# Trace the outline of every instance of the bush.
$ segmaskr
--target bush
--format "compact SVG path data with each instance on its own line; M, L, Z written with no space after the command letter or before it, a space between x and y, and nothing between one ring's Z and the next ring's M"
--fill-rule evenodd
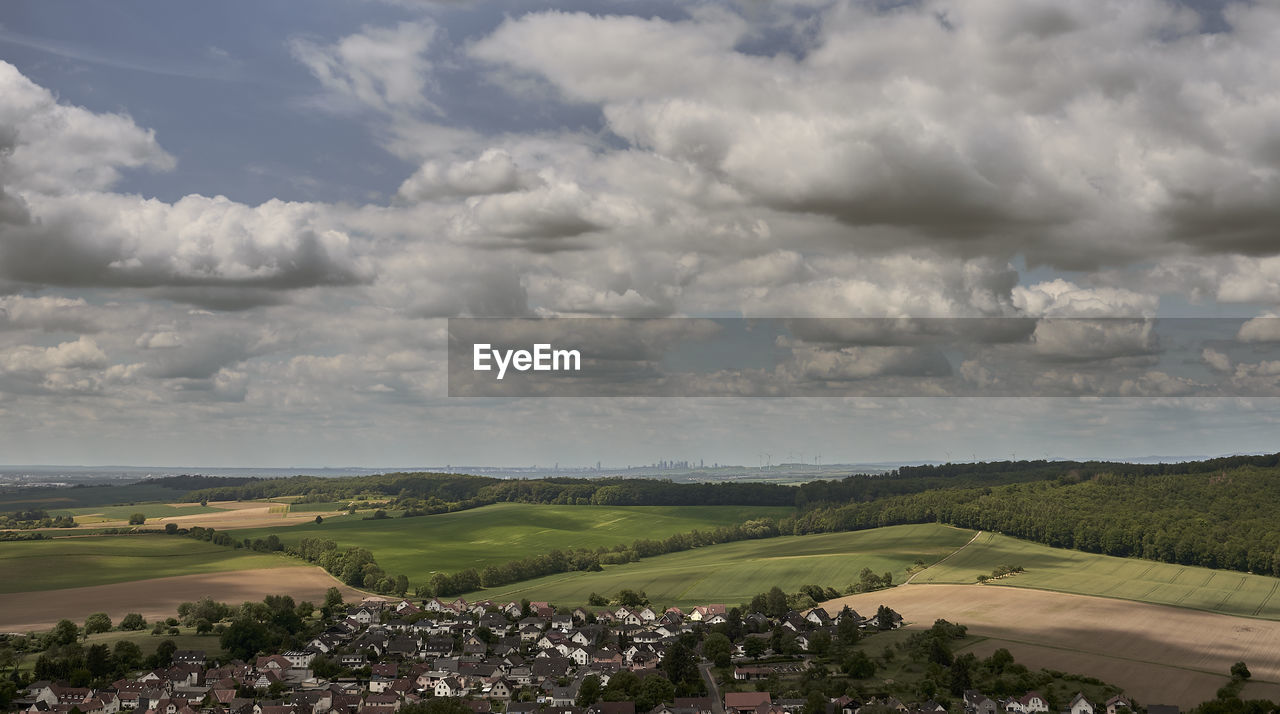
M112 623L110 617L104 612L98 612L87 617L84 626L85 634L88 635L110 631L112 627Z
M141 630L146 628L147 624L142 615L138 613L128 613L121 621L119 626L121 630Z
M141 525L145 524L146 518L145 514L139 512L131 514L128 520L129 525Z

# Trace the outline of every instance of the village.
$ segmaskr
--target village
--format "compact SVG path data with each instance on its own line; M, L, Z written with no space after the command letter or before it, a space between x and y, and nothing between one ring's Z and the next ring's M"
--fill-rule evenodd
M934 714L949 712L972 714L1034 714L1051 711L1047 698L1035 691L1001 700L970 689L949 708L935 701L904 702L889 696L858 701L855 697L787 698L767 685L814 667L812 649L836 636L841 624L871 633L902 627L903 617L886 607L866 618L847 608L833 616L820 607L789 611L779 617L729 610L723 603L658 610L646 605L561 610L546 602L391 601L372 597L336 610L323 624L324 630L300 648L244 660L214 661L198 650L174 650L170 663L95 689L39 680L22 689L8 711L24 714L116 714L127 711L149 714L396 714L400 712L548 714ZM664 661L677 650L690 661L691 685L706 693L700 696L675 696ZM1062 714L1127 714L1131 703L1119 695L1096 705L1078 693ZM749 631L724 652L710 653L705 634L734 618ZM639 696L617 700L622 680L658 684ZM1148 714L1178 714L1175 707L1151 707ZM786 651L774 652L780 631L786 636ZM725 681L716 682L714 665L719 664ZM745 686L757 691L720 691Z

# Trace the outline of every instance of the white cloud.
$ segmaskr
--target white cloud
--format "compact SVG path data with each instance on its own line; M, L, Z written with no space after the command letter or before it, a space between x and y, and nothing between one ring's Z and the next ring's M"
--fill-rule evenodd
M441 111L426 95L432 64L425 56L438 31L434 23L425 20L417 22L404 22L388 28L367 27L330 45L323 45L307 38L294 38L289 45L294 56L307 67L326 89L355 99L366 105L385 112L422 109Z
M30 346L19 346L0 353L0 370L7 372L46 372L61 370L103 367L107 362L107 356L93 339L83 336L76 340L45 348Z
M157 144L154 131L141 129L127 115L94 113L83 108L60 103L52 92L33 83L10 63L0 62L0 142L0 190L60 195L80 191L104 190L116 183L122 169L144 168L165 171L175 167L175 159Z

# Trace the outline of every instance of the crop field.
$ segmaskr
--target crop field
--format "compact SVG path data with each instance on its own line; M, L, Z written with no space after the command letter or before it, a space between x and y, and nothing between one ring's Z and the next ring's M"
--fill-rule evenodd
M414 584L426 582L435 571L454 572L468 568L499 564L556 549L581 548L627 544L641 538L661 539L670 535L736 523L765 516L780 517L793 513L791 508L723 506L635 507L568 506L502 503L475 509L427 516L362 521L359 515L325 520L322 524L306 523L283 529L267 528L239 531L235 536L255 538L275 533L288 545L306 537L321 537L333 540L341 547L361 546L370 549L380 566L389 574L405 574Z
M1205 610L1227 614L1280 620L1280 578L1128 558L1121 558L1054 548L985 531L972 543L941 563L916 575L912 582L916 584L974 583L979 574L989 574L998 565L1022 565L1026 572L999 579L983 587L1020 587L1100 596Z
M130 516L136 513L143 513L148 519L217 512L217 508L195 504L171 504L155 502L150 502L133 505L86 507L48 510L52 516L72 515L79 524L95 524L107 522L127 521Z
M1280 653L1274 645L1280 637L1280 622L1247 619L1194 610L1112 599L1028 589L979 585L908 585L824 602L827 611L837 612L845 603L861 614L871 614L883 603L901 613L913 629L926 628L939 618L966 625L971 636L988 638L965 649L983 658L999 647L1008 648L1018 661L1028 666L1080 673L1122 687L1143 705L1162 703L1181 705L1184 710L1214 696L1216 689L1227 683L1230 665L1245 660L1254 676L1244 690L1245 698L1280 698Z
M216 600L233 604L260 600L268 595L288 594L298 601L322 602L329 587L338 587L348 601L358 601L365 594L342 585L319 567L291 565L287 560L275 559L275 565L289 567L260 567L255 569L206 573L56 590L0 594L0 631L37 631L51 629L59 619L67 618L79 623L92 612L105 611L116 624L129 612L139 612L150 622L175 615L180 603L208 596Z
M729 543L645 559L635 563L607 567L602 572L558 574L482 591L468 598L504 600L528 598L568 605L585 604L591 592L610 595L624 588L644 591L654 604L682 606L715 602L736 605L776 585L791 593L810 583L839 589L856 582L862 569L869 567L876 573L892 572L896 583L905 579L907 570L918 559L930 565L969 541L974 532L935 524L921 524L889 527L865 531L785 537Z
M0 550L0 568L9 575L0 580L0 593L44 591L180 575L288 566L302 563L277 554L257 554L182 537L159 535L136 535L132 536L97 536L62 538L51 540L4 543Z

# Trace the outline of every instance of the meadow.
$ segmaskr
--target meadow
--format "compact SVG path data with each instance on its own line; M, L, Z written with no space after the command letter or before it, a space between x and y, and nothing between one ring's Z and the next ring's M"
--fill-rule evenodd
M6 543L0 549L0 569L9 574L0 581L0 593L56 590L171 576L289 566L302 563L281 555L253 553L186 538L161 535L63 537L52 540Z
M751 597L776 585L790 593L809 583L840 589L857 582L862 568L870 568L878 575L891 571L895 582L902 582L917 559L931 565L969 541L974 532L936 524L922 524L889 527L865 531L782 537L723 544L644 559L639 562L607 567L601 572L559 574L485 590L466 596L470 599L516 600L526 598L568 605L585 604L591 592L610 595L627 588L645 592L653 604L683 606L715 602L735 605L749 601Z
M988 574L999 565L1021 565L1026 572L1001 578L982 587L1019 587L1098 596L1183 607L1239 616L1280 619L1280 578L1128 558L1122 558L1054 548L985 531L972 543L944 561L916 575L911 582L918 584L955 584L974 583L979 574Z
M788 516L794 509L782 507L705 506L637 506L633 507L571 506L512 503L500 503L480 508L427 516L363 520L358 516L286 527L236 530L236 538L260 538L274 533L287 545L311 536L334 540L340 547L367 547L387 574L405 574L413 584L425 583L435 571L450 573L469 568L480 568L558 549L583 548L629 544L640 538L660 539L678 533L740 523L753 518Z

